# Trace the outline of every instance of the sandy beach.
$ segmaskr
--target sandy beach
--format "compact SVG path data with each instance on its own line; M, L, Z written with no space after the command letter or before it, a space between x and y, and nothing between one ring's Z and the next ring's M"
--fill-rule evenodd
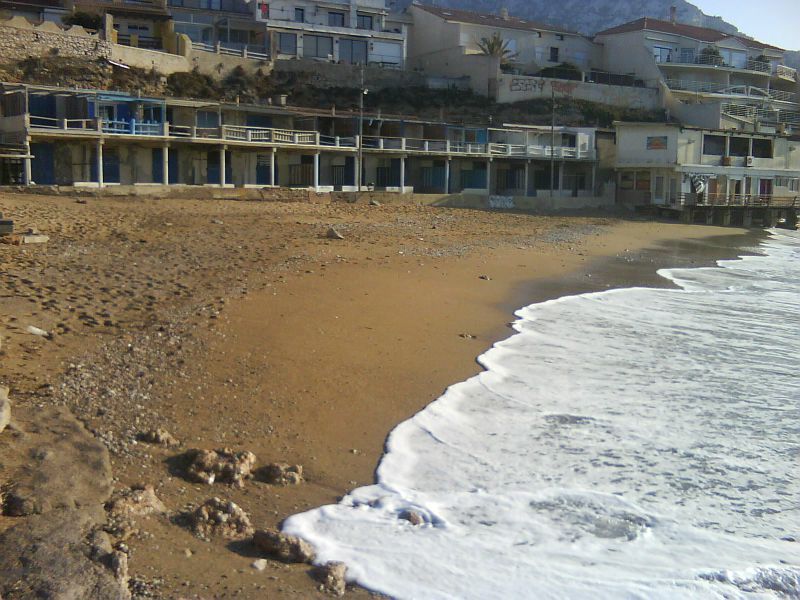
M137 518L135 531L109 541L123 544L134 598L242 598L325 597L304 566L270 561L262 571L250 566L262 554L247 541L199 540L177 516L214 496L239 504L257 529L275 527L290 514L333 501L354 487L370 482L390 429L438 397L446 387L478 372L475 357L509 334L514 309L549 297L629 285L666 285L654 272L661 266L699 265L736 255L736 246L749 241L742 230L621 219L614 216L550 216L391 204L299 203L87 198L2 193L0 210L21 229L32 227L51 237L47 245L0 246L0 339L0 384L10 387L12 425L0 435L0 485L6 498L16 489L29 494L28 509L0 515L0 534L18 540L48 523L85 520L79 536L104 525L108 493L136 484L150 484L168 510ZM219 483L204 485L186 480L175 457L191 448L224 448L254 452L257 466L276 461L303 465L306 482L280 487L250 479L242 489ZM139 441L138 434L156 428L167 429L182 445L168 448ZM23 551L0 544L0 573L9 573ZM0 584L3 598L26 598L26 583L5 579ZM74 440L54 465L44 450L56 447L59 437ZM325 234L332 225L345 239L331 239ZM30 325L52 334L46 338L29 333ZM369 597L368 591L351 589L349 597Z

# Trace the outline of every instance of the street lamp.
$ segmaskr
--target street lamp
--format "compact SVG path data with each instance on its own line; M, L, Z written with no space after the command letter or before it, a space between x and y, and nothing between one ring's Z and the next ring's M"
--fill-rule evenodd
M359 125L358 148L358 154L357 161L358 165L357 172L357 191L361 191L363 175L363 124L364 102L364 97L368 94L368 90L364 86L364 68L361 64L360 73L359 113Z

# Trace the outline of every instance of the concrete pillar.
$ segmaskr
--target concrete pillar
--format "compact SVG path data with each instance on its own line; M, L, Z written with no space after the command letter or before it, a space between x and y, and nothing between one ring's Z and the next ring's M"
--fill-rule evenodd
M488 158L487 162L487 166L486 185L487 194L491 196L491 174L492 160Z
M97 171L98 183L99 187L104 187L103 159L103 143L100 139L97 144Z
M277 185L275 179L276 169L275 171L276 155L276 148L272 148L272 151L270 155L270 182L272 186Z
M559 196L563 190L564 184L564 177L565 163L561 162L559 165L558 184Z
M405 186L405 166L406 156L402 156L400 159L400 192L403 193Z
M596 165L593 163L591 171L591 191L592 197L597 197L596 184ZM667 180L667 187L669 184Z
M449 195L450 191L450 171L451 161L449 157L445 160L445 166L444 189L444 193Z
M169 185L169 145L165 144L162 151L162 167L163 179L162 183L165 185Z
M747 228L751 228L753 223L753 213L752 209L746 208L745 207L743 215L743 226Z
M27 186L32 185L32 168L30 154L30 144L28 141L25 146L25 152L28 156L28 158L23 159L23 184Z
M316 152L314 156L313 169L313 186L315 191L319 191L319 178L320 156L320 152Z
M220 158L219 162L220 168L220 186L223 187L226 185L226 148L223 144L220 149Z

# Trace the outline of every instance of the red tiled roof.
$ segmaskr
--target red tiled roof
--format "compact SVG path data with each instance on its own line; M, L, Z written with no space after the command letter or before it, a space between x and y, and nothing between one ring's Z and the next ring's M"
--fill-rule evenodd
M748 47L758 49L771 49L781 51L783 49L740 35L725 33L714 29L661 20L648 17L644 17L600 32L595 35L610 35L645 30L653 31L684 36L701 41L710 42L717 42L727 38L737 39Z
M543 23L510 16L506 19L498 15L477 13L468 11L417 4L413 5L447 21L483 25L500 28L514 29L532 31L544 31L577 35L581 35L577 32Z

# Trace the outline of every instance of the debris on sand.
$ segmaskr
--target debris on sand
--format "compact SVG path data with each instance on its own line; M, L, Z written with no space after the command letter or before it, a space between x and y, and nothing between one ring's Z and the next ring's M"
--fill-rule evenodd
M274 485L295 485L303 482L303 467L300 465L291 465L284 463L271 463L259 470L259 478L267 483Z
M235 452L228 448L215 450L202 450L196 449L188 451L187 456L191 461L186 472L188 477L193 481L209 484L216 482L229 483L242 488L245 480L252 477L252 471L257 457L252 453L247 451Z
M214 497L207 500L193 512L188 515L188 522L194 532L199 538L207 540L212 537L221 537L234 540L240 540L252 536L254 530L248 516L243 509L233 502Z
M256 547L267 555L271 557L286 563L311 563L314 559L316 555L313 546L304 540L292 535L285 534L277 530L257 530L253 536L253 543Z

